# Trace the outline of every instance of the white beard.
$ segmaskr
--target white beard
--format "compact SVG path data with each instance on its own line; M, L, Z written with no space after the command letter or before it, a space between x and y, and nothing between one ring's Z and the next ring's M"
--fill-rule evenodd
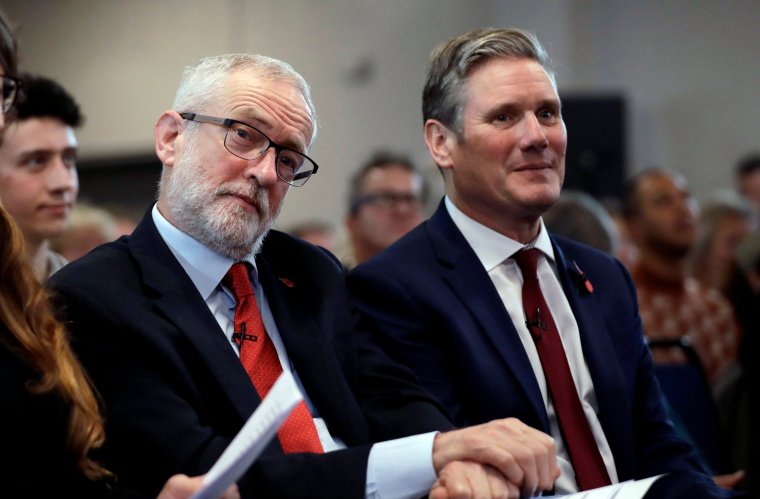
M178 228L218 253L227 257L238 261L259 252L264 239L278 216L281 206L271 216L267 192L254 180L248 184L227 183L214 187L207 174L207 168L201 164L195 151L197 147L197 138L191 137L182 158L175 162L166 190L167 202L173 220ZM256 211L247 210L239 205L229 194L244 195L254 200Z

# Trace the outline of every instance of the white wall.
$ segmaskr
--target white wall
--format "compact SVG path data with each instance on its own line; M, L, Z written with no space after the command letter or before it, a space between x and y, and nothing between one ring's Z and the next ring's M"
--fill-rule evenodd
M152 126L156 117L169 106L183 65L205 55L236 51L259 52L288 61L311 82L321 125L319 138L311 153L322 169L304 188L291 190L279 225L286 226L303 218L342 219L346 178L376 147L389 146L410 154L437 179L421 137L420 93L428 56L435 44L478 26L518 26L536 31L556 62L561 91L620 91L630 99L629 164L632 171L658 163L684 172L698 197L732 185L733 162L750 149L760 149L760 69L756 28L760 23L760 2L623 1L387 0L57 0L3 0L2 9L19 26L22 69L55 77L76 95L88 118L79 136L84 158L143 153L152 150Z

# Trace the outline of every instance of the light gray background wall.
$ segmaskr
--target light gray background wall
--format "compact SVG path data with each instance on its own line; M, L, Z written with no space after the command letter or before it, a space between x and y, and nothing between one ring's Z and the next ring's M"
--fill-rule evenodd
M319 139L310 154L322 165L319 173L303 189L290 189L280 227L305 218L342 219L346 177L376 147L389 146L409 154L427 169L436 186L439 182L422 142L419 104L421 87L429 52L439 42L477 26L517 26L535 31L555 60L561 92L623 92L629 102L628 161L630 172L654 164L670 166L685 174L698 198L732 185L732 166L743 153L760 148L760 70L757 28L760 24L760 2L735 0L718 2L675 0L666 1L390 0L3 0L1 7L18 28L22 69L55 77L76 95L88 118L79 136L83 158L143 154L152 150L152 126L156 117L170 105L183 65L205 55L243 51L262 53L288 61L311 82L321 125Z

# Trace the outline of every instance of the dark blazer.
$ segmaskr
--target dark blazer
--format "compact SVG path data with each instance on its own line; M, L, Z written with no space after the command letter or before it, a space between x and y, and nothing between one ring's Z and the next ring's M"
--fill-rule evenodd
M532 427L549 432L547 415L535 376L510 317L485 269L441 203L434 215L381 254L353 270L348 277L349 290L367 324L374 329L376 341L394 357L414 370L420 382L442 402L456 425L477 424L497 418L516 417ZM688 445L677 438L662 406L659 389L652 372L652 360L643 339L634 286L627 271L617 261L597 251L565 239L552 238L559 278L579 326L583 351L592 378L599 407L598 416L613 453L620 480L645 477L669 470L700 470ZM586 278L593 288L591 293L586 285Z
M170 475L180 472L195 475L207 472L261 400L202 298L159 234L149 212L132 235L100 247L61 270L49 281L72 335L74 347L104 400L107 440L103 455L106 464L129 487L155 494ZM259 276L291 361L308 394L333 435L353 447L324 455L304 454L284 455L276 439L238 484L243 496L263 497L363 497L369 443L451 426L436 402L416 384L410 372L391 361L362 334L354 330L341 266L323 250L273 230L267 237L257 261Z
M32 393L29 388L39 381L41 376L28 362L22 359L14 340L4 324L0 324L0 485L2 497L28 497L35 498L64 496L82 498L104 498L108 492L106 482L91 482L77 466L75 456L68 451L66 440L70 414L69 407L56 391L41 393Z

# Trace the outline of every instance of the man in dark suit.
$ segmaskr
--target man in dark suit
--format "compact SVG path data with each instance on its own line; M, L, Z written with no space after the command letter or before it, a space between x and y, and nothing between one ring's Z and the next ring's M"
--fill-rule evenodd
M424 141L444 178L446 196L433 216L378 256L353 270L348 277L349 290L378 343L394 357L408 366L445 407L448 416L459 426L512 416L555 437L561 474L554 487L559 494L672 471L701 472L688 446L677 438L664 412L638 315L635 291L628 273L619 262L593 249L547 234L540 217L558 198L563 180L567 138L557 88L544 51L534 36L517 29L476 30L446 42L434 52L423 94Z
M516 420L503 420L467 429L435 433L453 428L436 403L407 370L393 363L360 332L355 332L340 264L324 250L271 229L289 186L302 186L318 166L305 154L317 133L308 84L286 63L262 56L234 54L207 58L186 70L172 109L161 114L155 127L156 151L163 164L158 200L131 236L103 246L65 268L50 281L72 333L74 346L104 401L107 441L101 458L125 486L151 494L173 473L199 474L208 470L266 394L261 380L288 368L294 375L307 403L292 414L276 439L238 483L242 497L409 497L429 492L440 498L459 491L480 497L549 488L557 472L553 440Z

